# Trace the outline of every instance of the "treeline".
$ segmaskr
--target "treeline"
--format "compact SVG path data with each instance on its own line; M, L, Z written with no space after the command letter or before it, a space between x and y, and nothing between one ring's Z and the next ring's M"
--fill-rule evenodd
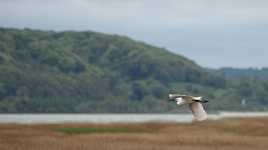
M0 112L83 112L92 112L96 113L113 112L138 112L142 113L147 112L175 112L179 111L175 106L167 101L167 93L172 92L185 94L202 95L210 99L211 103L207 106L209 110L228 109L228 110L253 109L265 109L267 105L267 93L268 83L261 80L246 79L226 80L224 76L220 73L211 73L199 66L194 62L182 56L174 54L164 49L159 48L121 36L104 34L93 32L64 32L42 31L26 29L22 30L14 29L0 28ZM246 99L247 105L241 105L241 99Z
M222 68L217 71L221 72L226 78L231 79L248 78L255 78L261 80L268 80L268 68L266 67L260 69L256 68Z

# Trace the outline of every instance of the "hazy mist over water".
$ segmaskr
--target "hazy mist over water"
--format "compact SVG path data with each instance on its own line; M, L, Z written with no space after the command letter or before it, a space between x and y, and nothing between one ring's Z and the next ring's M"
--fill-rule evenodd
M200 1L188 0L168 0L164 1L158 0L112 0L108 1L102 0L50 0L46 1L38 0L2 0L0 3L0 27L28 28L59 31L66 30L72 30L81 31L90 30L102 32L129 36L137 40L146 42L157 46L164 47L176 53L181 54L195 61L202 66L215 68L227 66L238 67L264 67L268 66L267 56L268 56L267 46L268 32L268 1L262 0L238 0L234 1L228 0L204 0Z

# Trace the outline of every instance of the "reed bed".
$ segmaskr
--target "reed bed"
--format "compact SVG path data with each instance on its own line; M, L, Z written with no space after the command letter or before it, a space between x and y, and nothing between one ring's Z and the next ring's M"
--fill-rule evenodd
M253 150L268 150L268 118L247 118L245 119L226 119L214 121L210 121L191 123L159 123L155 122L123 124L118 123L108 124L0 124L0 150L179 150Z

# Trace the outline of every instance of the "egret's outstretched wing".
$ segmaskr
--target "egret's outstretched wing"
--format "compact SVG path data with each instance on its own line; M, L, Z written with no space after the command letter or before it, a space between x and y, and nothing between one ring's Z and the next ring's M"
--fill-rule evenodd
M207 119L207 114L204 109L201 103L199 102L192 102L194 103L190 103L189 105L192 112L195 120L200 121L202 121Z
M175 99L178 106L182 105L186 103L186 101L180 97Z
M184 95L180 97L186 100L186 101L191 102L192 101L194 97L192 96Z
M169 98L172 99L181 98L179 97L183 98L181 97L185 96L187 95L174 94L169 94Z
M185 100L190 102L191 100L192 102L193 97L191 96L186 95L174 94L169 94L169 99L172 99L181 98Z

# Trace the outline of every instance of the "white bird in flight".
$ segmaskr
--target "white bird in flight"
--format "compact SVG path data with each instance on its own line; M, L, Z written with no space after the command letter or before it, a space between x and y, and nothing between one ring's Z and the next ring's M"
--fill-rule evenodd
M203 107L201 103L205 103L209 101L205 100L203 100L202 97L198 97L186 95L173 94L169 94L169 100L173 100L176 101L177 105L181 106L181 105L185 104L189 104L189 106L193 114L194 118L194 120L199 121L203 121L207 119L207 114Z

